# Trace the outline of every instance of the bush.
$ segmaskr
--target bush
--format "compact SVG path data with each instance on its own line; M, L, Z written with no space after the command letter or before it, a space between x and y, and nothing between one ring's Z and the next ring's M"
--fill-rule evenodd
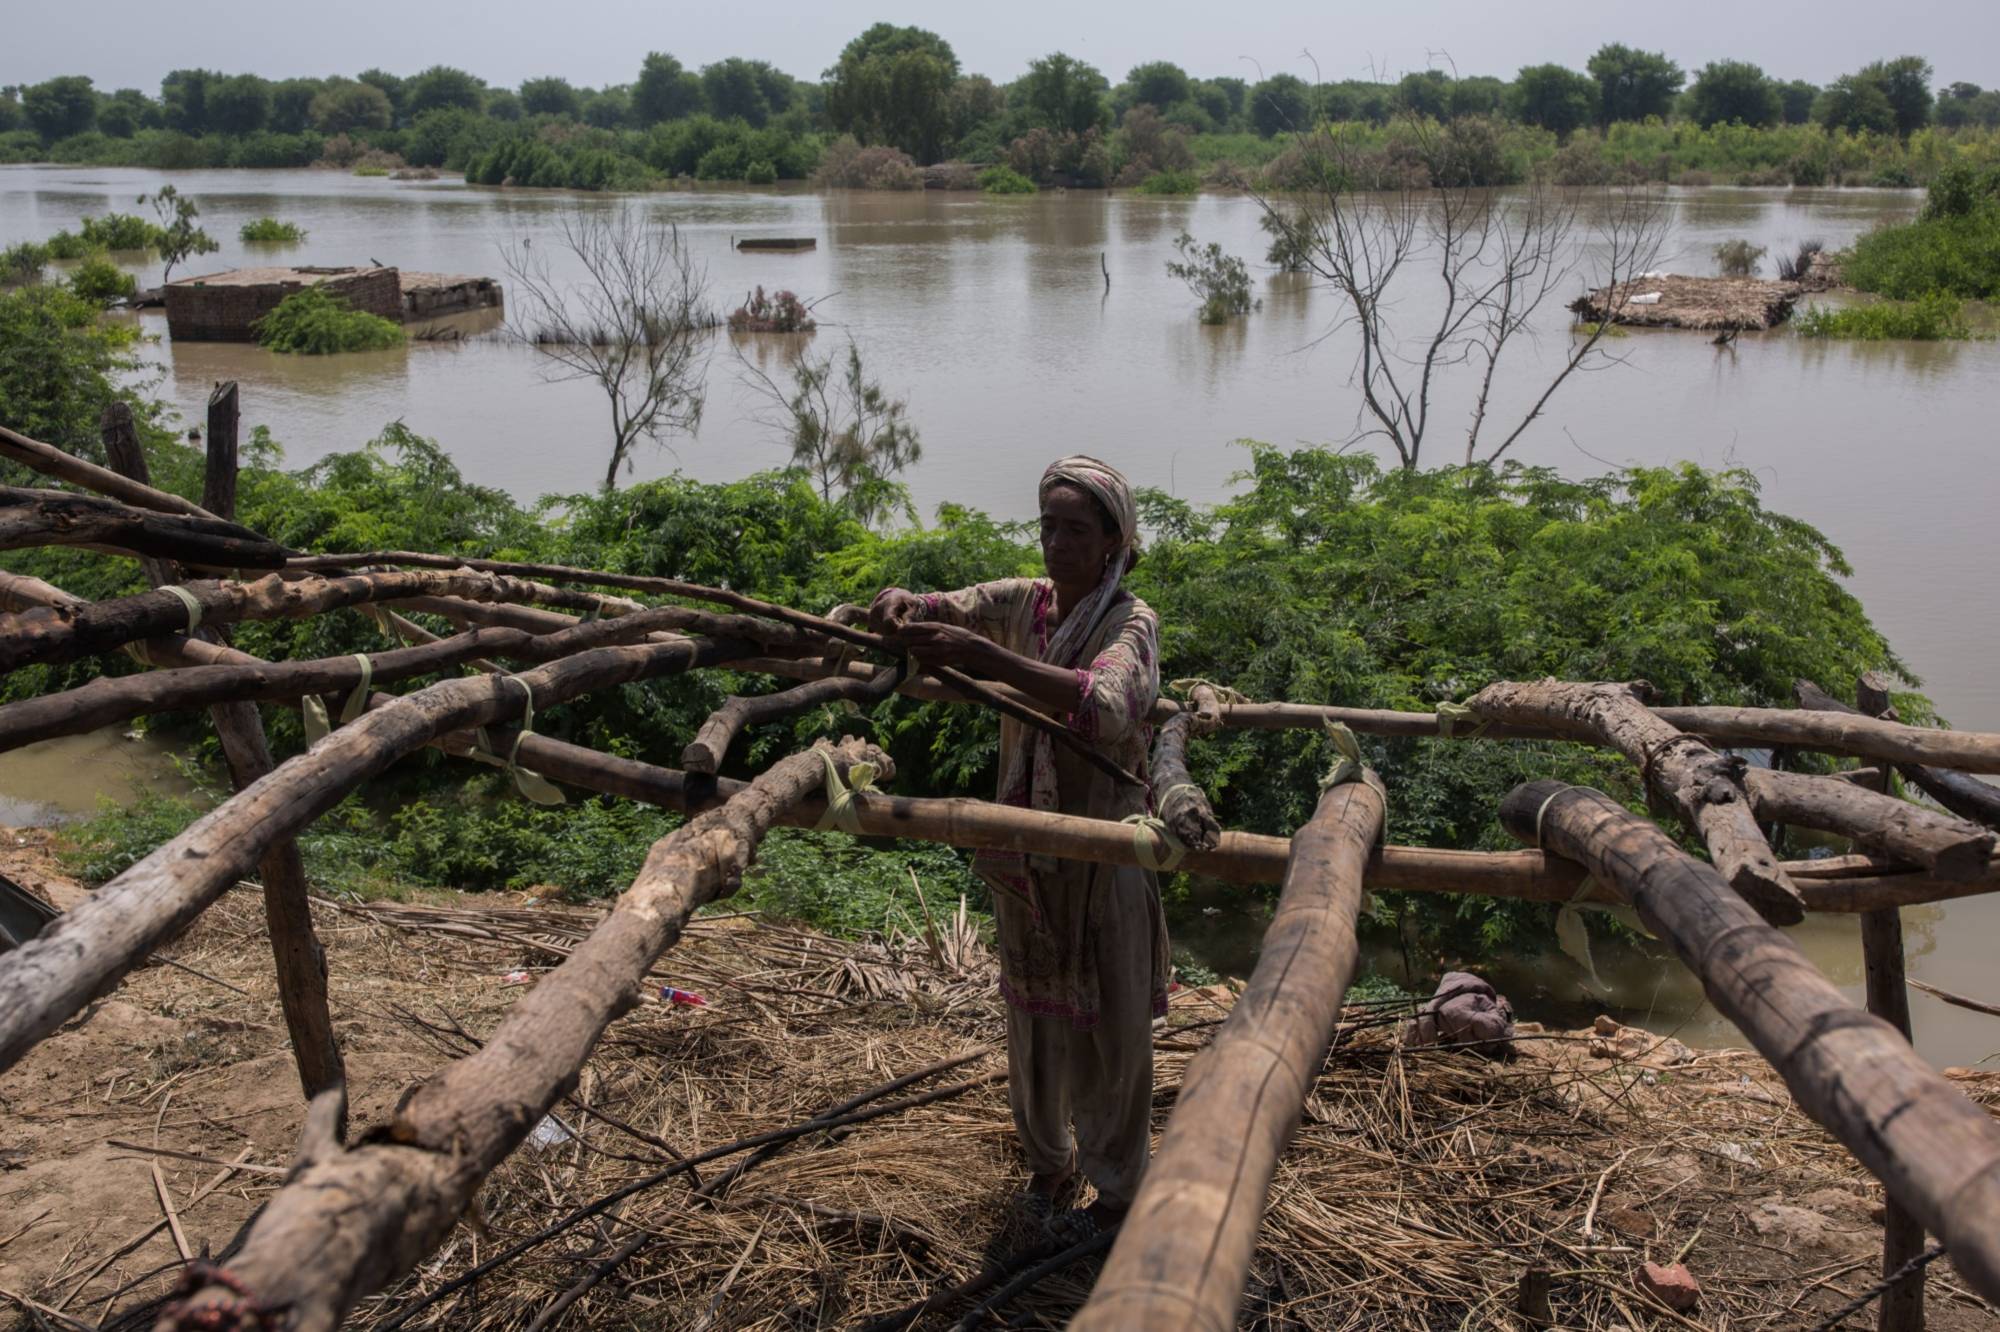
M768 295L760 284L728 318L728 327L734 332L766 332L789 333L812 331L816 326L809 309L792 291L784 290Z
M93 257L86 260L69 275L69 288L78 298L102 307L130 298L136 293L136 279L104 257Z
M864 147L850 136L843 136L827 146L813 177L814 183L823 187L898 190L920 189L924 185L922 172L908 155L894 148L884 146Z
M255 325L258 343L279 353L331 354L382 349L403 344L405 337L402 327L382 317L352 309L344 300L316 285L290 295Z
M1959 299L1937 291L1912 302L1885 302L1841 307L1812 306L1795 321L1799 336L1870 341L1895 340L1962 340L1973 336Z
M240 240L247 243L282 244L295 244L303 242L307 238L308 232L294 223L281 221L267 215L243 224L239 232Z
M1192 170L1165 170L1153 173L1134 187L1137 193L1152 195L1189 196L1199 194L1201 187L1201 179Z
M1942 217L1879 229L1859 237L1841 265L1844 281L1859 289L1902 300L1915 300L1937 291L1966 299L1990 300L2000 296L2000 205L1988 204L1967 215Z
M1733 277L1750 277L1756 274L1761 260L1767 252L1765 247L1752 245L1748 240L1738 238L1718 244L1713 248L1713 255L1721 275Z
M0 286L16 285L37 282L51 257L48 245L30 241L24 241L0 251Z
M1184 231L1174 241L1175 248L1181 259L1167 263L1168 274L1184 281L1200 300L1199 319L1203 324L1216 325L1249 312L1261 303L1252 298L1247 266L1242 259L1225 254L1217 242L1202 246Z
M117 251L137 251L157 249L161 238L161 228L144 218L135 215L112 213L99 218L84 216L79 225L80 239L87 248Z
M752 162L745 168L743 178L748 184L765 185L776 183L778 177L776 166L767 159L759 159Z
M1298 272L1308 270L1311 261L1310 238L1303 225L1305 219L1298 214L1288 218L1267 207L1259 218L1260 228L1273 237L1265 261L1283 272Z
M1032 194L1037 192L1037 185L1026 176L1003 164L995 164L980 172L977 181L979 189L986 193L1005 195Z
M390 167L377 163L364 163L354 168L352 174L357 177L387 177L390 173Z
M60 261L82 260L102 247L90 245L81 235L65 230L59 230L49 238L44 247L48 258Z

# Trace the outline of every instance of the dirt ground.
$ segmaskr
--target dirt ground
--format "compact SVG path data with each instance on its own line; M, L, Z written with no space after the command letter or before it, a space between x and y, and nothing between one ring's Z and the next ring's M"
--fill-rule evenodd
M1022 1181L1007 1114L991 963L968 924L947 915L914 934L858 945L725 914L696 925L654 978L706 1002L652 999L611 1030L574 1095L482 1190L475 1211L416 1273L351 1317L363 1329L403 1313L500 1248L671 1159L804 1119L860 1091L953 1054L976 1057L909 1090L968 1084L925 1105L795 1141L709 1201L678 1176L418 1310L407 1327L524 1328L630 1238L640 1247L544 1326L735 1329L858 1327L995 1266L1024 1265L1006 1206ZM1513 1308L1526 1270L1547 1268L1555 1326L1581 1328L1807 1329L1876 1279L1881 1190L1796 1109L1769 1067L1751 1053L1693 1051L1630 1027L1563 1033L1524 1026L1514 1060L1403 1048L1398 1009L1355 1006L1276 1179L1240 1326L1264 1329L1520 1327ZM162 953L177 963L148 966L0 1077L0 1328L145 1327L187 1253L225 1255L231 1237L284 1176L304 1111L276 1001L257 892L239 888ZM384 1120L406 1087L473 1045L594 918L523 895L483 895L419 906L327 904L317 909L356 1125ZM1181 990L1156 1041L1156 1130L1165 1124L1187 1063L1228 1010L1230 989ZM997 1310L988 1326L1060 1327L1088 1289L1087 1264L1050 1277ZM44 833L0 831L0 871L63 906L82 892L55 869ZM2000 1317L1964 1290L1946 1260L1930 1267L1930 1327L1948 1332L2000 1327ZM1675 1314L1635 1289L1637 1267L1680 1257L1702 1286L1696 1309ZM1957 1085L1989 1107L2000 1104L2000 1075L1952 1070ZM978 1296L919 1319L924 1328L958 1325ZM1874 1327L1872 1307L1841 1326Z

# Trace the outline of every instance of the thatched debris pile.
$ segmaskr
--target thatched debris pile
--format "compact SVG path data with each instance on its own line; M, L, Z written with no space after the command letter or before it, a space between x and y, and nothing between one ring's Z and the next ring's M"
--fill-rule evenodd
M1649 327L1667 327L1714 331L1765 331L1787 320L1804 291L1799 283L1744 277L1662 275L1644 276L1590 292L1571 303L1569 308L1588 322Z

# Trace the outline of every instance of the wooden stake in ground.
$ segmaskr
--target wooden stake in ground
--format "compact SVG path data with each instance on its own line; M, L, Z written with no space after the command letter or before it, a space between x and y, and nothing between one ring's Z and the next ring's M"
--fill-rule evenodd
M1226 1332L1234 1328L1270 1182L1330 1043L1357 960L1356 922L1364 896L1363 873L1384 818L1383 796L1367 782L1353 781L1326 790L1311 821L1295 835L1280 901L1249 984L1212 1042L1190 1065L1165 1134L1088 1303L1070 1326L1082 1332L1110 1332L1131 1328Z
M829 758L842 768L866 760L888 771L887 756L851 740L782 759L721 808L698 817L655 845L637 878L602 923L558 966L515 1004L485 1046L416 1087L384 1130L351 1151L309 1136L292 1177L251 1222L227 1267L229 1284L210 1284L162 1314L160 1329L213 1327L213 1311L237 1308L248 1290L259 1308L297 1332L330 1332L358 1301L407 1272L451 1230L484 1177L518 1146L555 1101L575 1086L578 1073L605 1027L637 1002L636 987L700 905L734 889L777 813L822 784Z
M1714 869L1685 854L1662 830L1595 791L1543 780L1518 787L1501 804L1501 822L1510 834L1575 860L1595 877L1624 893L1646 924L1701 979L1708 998L1780 1072L1797 1103L1844 1143L1895 1199L1943 1239L1966 1283L1989 1300L2000 1299L2000 1125L1935 1072L1891 1025L1852 1006L1786 935L1765 923L1726 886Z
M1780 867L1756 820L1741 780L1746 763L1739 756L1724 756L1650 713L1631 685L1567 683L1550 679L1535 683L1499 682L1482 689L1467 705L1478 718L1514 724L1546 725L1581 734L1622 753L1639 768L1648 790L1674 811L1701 837L1725 881L1773 923L1787 926L1803 919L1805 907L1798 889Z

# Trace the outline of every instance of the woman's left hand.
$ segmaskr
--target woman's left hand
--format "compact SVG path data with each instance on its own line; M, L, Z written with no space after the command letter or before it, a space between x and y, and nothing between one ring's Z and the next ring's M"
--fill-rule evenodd
M917 658L920 664L963 668L976 667L985 661L994 645L987 639L966 628L946 623L918 622L903 626L894 639Z

